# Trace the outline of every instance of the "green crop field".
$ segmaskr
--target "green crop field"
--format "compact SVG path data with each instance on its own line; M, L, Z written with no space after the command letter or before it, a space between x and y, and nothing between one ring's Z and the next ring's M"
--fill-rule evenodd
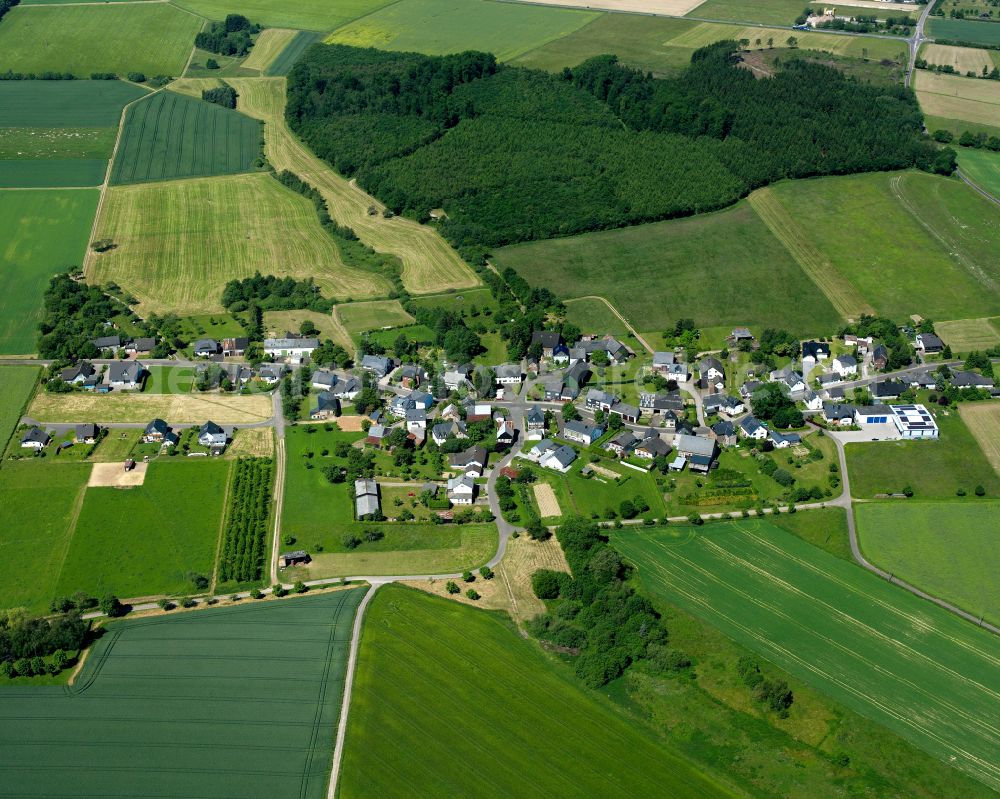
M356 333L388 327L397 327L409 325L414 321L413 317L405 311L398 300L387 300L361 303L342 304L337 307L337 312L342 323L349 333Z
M308 31L298 31L295 36L265 69L263 74L267 76L283 76L287 75L296 61L309 46L318 41L320 34Z
M4 463L0 480L0 552L7 553L0 561L0 608L24 607L34 612L46 611L51 600L56 594L56 586L69 547L75 520L80 508L91 468L90 464L68 463L53 464L27 461ZM30 557L19 558L16 553L28 553Z
M222 289L228 280L253 276L255 272L313 278L325 296L344 298L384 294L382 278L343 265L337 245L320 225L313 204L285 187L268 174L259 173L120 186L109 189L96 232L97 238L112 238L118 246L112 251L87 259L87 277L98 282L115 281L141 301L140 313L173 311L184 315L220 313Z
M1000 153L995 153L984 149L958 148L958 164L963 174L983 189L990 193L995 197L1000 197Z
M479 0L400 0L339 29L327 38L325 42L392 50L415 51L433 55L472 50L492 52L501 60L508 60L574 31L597 17L595 12Z
M109 72L124 76L130 71L139 71L151 76L162 74L176 76L181 74L203 20L166 3L122 3L105 5L58 5L15 8L4 18L0 33L0 51L3 55L3 68L23 73L68 72L87 79L93 72Z
M928 18L927 35L937 39L960 42L976 45L1000 46L1000 26L991 23L972 20L944 19L932 16Z
M442 308L462 314L466 318L470 318L473 311L483 312L487 310L491 313L497 308L497 303L490 290L486 288L453 291L452 293L415 297L410 300L414 306L421 308Z
M661 744L652 731L596 693L583 688L566 667L545 654L498 617L405 587L389 586L379 589L366 614L338 794L344 799L359 797L453 796L467 791L479 797L524 796L626 796L715 797L731 795Z
M663 329L681 315L693 318L699 326L759 325L785 328L794 333L834 332L842 322L839 315L746 202L717 213L501 248L494 255L499 268L512 266L532 285L552 288L565 299L590 295L604 296L635 326L644 330Z
M82 264L99 195L97 190L38 190L0 190L0 218L5 222L0 228L0 354L25 354L35 352L37 325L41 317L42 295L50 277L60 270Z
M640 528L612 533L612 544L637 566L639 581L652 596L675 604L718 627L721 631L837 701L892 730L915 745L995 789L1000 788L1000 769L995 754L1000 743L1000 696L994 688L1000 683L1000 640L953 615L758 519L697 528L683 527L649 531Z
M100 159L105 162L112 152L117 130L113 127L6 127L0 129L0 159L8 160L87 159Z
M984 317L973 319L948 321L937 323L935 328L937 333L952 349L955 354L968 353L974 350L986 350L1000 344L1000 316L991 318Z
M0 188L44 188L97 187L103 182L107 168L107 161L102 159L58 159L42 160L41 159L0 160Z
M728 21L778 25L791 25L802 12L805 5L801 0L731 0L708 0L689 12L689 16L705 19L715 19ZM852 9L845 9L846 14Z
M6 794L26 796L119 796L188 799L193 796L262 799L284 796L317 799L325 797L354 613L364 591L357 589L315 596L255 603L116 622L97 640L74 686L0 691L0 745L6 754L2 767Z
M106 487L88 488L56 590L58 594L69 595L80 589L98 597L109 592L122 597L193 593L192 573L211 577L220 530L231 461L179 458L175 460L160 459L150 464L143 485L125 489Z
M223 20L228 13L242 13L254 22L271 27L281 27L323 32L332 30L355 18L363 16L387 4L390 0L339 0L335 4L325 0L298 0L294 3L289 3L284 0L179 0L175 5L211 19Z
M111 177L112 184L134 183L184 177L194 177L237 173L251 170L261 151L262 123L230 109L174 92L162 92L132 106L128 111Z
M1000 515L1000 502L973 499L961 502L864 503L856 505L855 512L861 547L867 559L905 581L994 623L1000 621L1000 585L996 578L1000 563L1000 551L996 526Z
M628 333L625 325L608 307L603 301L596 299L578 299L566 302L567 312L567 321L577 325L585 334L609 334L620 336Z
M955 498L957 490L962 489L971 497L976 486L982 484L990 497L1000 496L1000 480L970 432L957 413L937 412L935 417L940 429L940 439L925 441L890 441L847 444L846 450L852 496L859 498L870 498L879 493L896 493L909 486L917 500Z
M902 319L915 312L932 319L957 319L994 314L1000 300L1000 223L990 203L956 181L916 172L908 172L781 182L767 190L795 218L802 221L812 244L850 286L881 314ZM919 260L912 257L914 250L921 253Z
M40 373L40 368L32 366L2 366L0 370L0 451L1 453L14 430L30 398Z
M27 80L23 81L0 81L0 120L4 127L33 128L117 128L124 105L148 94L147 90L121 81L51 81Z

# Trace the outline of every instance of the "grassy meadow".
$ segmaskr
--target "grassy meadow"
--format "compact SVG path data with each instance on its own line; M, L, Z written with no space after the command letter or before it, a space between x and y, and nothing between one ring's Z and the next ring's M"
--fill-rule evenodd
M1000 475L1000 406L996 403L986 403L978 404L968 403L960 406L960 415L979 445L984 455L996 472Z
M202 20L167 3L120 3L104 5L58 5L14 8L4 19L0 32L0 51L3 55L3 68L24 73L69 72L80 78L89 78L93 72L109 72L124 76L131 71L144 72L147 76L164 75L179 76L183 71L195 38L202 25Z
M36 351L37 325L41 318L43 293L51 276L64 269L82 264L99 196L98 190L76 189L57 190L30 189L0 191L0 218L5 222L0 228L0 354L27 354Z
M262 126L260 122L218 105L173 92L160 92L130 107L127 113L111 176L111 184L124 184L244 172L252 170L261 152Z
M1000 126L1000 87L996 86L994 81L975 80L960 76L934 73L921 70L916 73L913 84L922 110L927 115L995 126Z
M595 12L479 0L400 0L339 29L327 38L325 42L390 50L413 51L436 55L472 50L492 52L501 60L509 60L541 45L569 34L597 17Z
M0 453L14 431L38 381L40 368L32 366L2 366L0 370Z
M4 555L0 560L0 608L24 607L33 612L47 611L50 601L57 593L57 584L64 565L91 468L89 464L24 461L3 463L0 481L0 551Z
M481 797L521 795L557 796L564 795L613 796L663 795L704 799L732 795L658 742L644 727L598 694L585 690L566 668L523 639L502 618L408 588L389 586L379 589L366 615L338 795L344 798L370 796L450 795L467 790L472 775L490 775L476 782L475 794Z
M107 167L107 161L102 159L61 159L41 160L37 159L7 160L0 159L0 188L46 188L97 187L103 183Z
M787 26L793 24L794 20L803 12L804 3L799 0L728 0L707 0L689 12L689 16L707 19Z
M61 129L104 129L104 142L109 152L114 140L114 130L118 126L122 109L126 104L146 95L147 91L135 85L120 81L54 81L27 80L23 81L0 81L0 116L5 137L9 128L50 130Z
M408 325L414 322L413 317L405 311L398 300L385 300L341 305L337 307L337 313L343 325L349 333L353 334L388 327L399 327Z
M997 730L982 720L998 715L1000 699L992 688L1000 677L1000 641L958 618L761 520L745 520L702 528L678 527L651 531L640 528L612 533L612 542L638 569L639 582L654 597L680 606L799 679L995 790L1000 787L1000 771L991 755L997 744Z
M1000 26L987 22L941 18L932 16L928 18L927 35L937 39L968 43L973 45L1000 46Z
M297 0L293 4L282 0L178 0L177 6L213 20L223 20L228 13L241 13L254 22L270 27L301 29L309 31L328 31L338 27L353 19L363 16L387 4L391 0L339 0L335 4L325 0Z
M909 485L916 500L956 498L957 490L965 490L970 502L976 485L982 485L990 497L1000 496L1000 478L987 460L972 434L959 416L953 412L938 412L935 417L940 429L940 439L925 441L885 441L847 444L846 450L852 496L867 500L879 493L896 493Z
M112 127L5 127L0 129L0 169L3 161L24 161L31 160L43 162L55 159L67 161L74 159L99 159L105 164L112 151L116 135L116 129Z
M94 645L74 686L0 691L0 740L5 751L19 753L18 765L6 767L5 790L31 796L145 796L154 788L161 799L188 799L194 796L238 796L247 799L294 795L303 799L325 798L353 619L364 588L276 601L244 601L238 605L114 622Z
M961 76L972 70L977 76L982 74L983 66L989 71L993 69L994 63L989 51L981 48L962 47L934 44L925 44L920 51L920 57L926 60L930 65L951 65Z
M250 53L245 59L242 64L245 69L252 69L262 74L296 37L299 32L291 29L281 28L265 28L258 36Z
M567 302L567 321L577 325L584 333L603 334L609 334L620 336L627 334L627 328L620 318L613 313L603 301L596 299L581 298Z
M256 272L314 278L324 295L343 298L383 292L384 281L369 273L343 266L335 241L321 228L313 205L305 198L284 187L268 174L261 173L112 187L109 191L97 227L97 238L112 238L118 248L89 259L87 277L101 283L112 279L140 300L140 313L173 311L184 315L222 311L220 300L223 286L228 280L252 276ZM205 208L217 209L210 215L205 215Z
M209 393L179 394L161 394L115 391L106 395L79 392L64 394L39 393L29 407L29 414L38 421L53 423L82 423L97 420L108 423L147 423L150 419L159 417L176 424L201 424L208 418L220 424L249 424L270 419L273 413L271 396L265 394L249 395Z
M959 168L963 174L980 187L995 197L1000 197L1000 153L996 153L983 149L957 148Z
M501 248L494 255L498 267L513 267L533 286L548 286L567 299L591 295L603 296L640 330L663 329L679 316L689 316L701 327L744 325L781 326L794 333L832 332L841 325L840 315L746 202L720 212Z
M867 559L905 581L993 623L1000 621L1000 584L996 579L1000 561L996 523L1000 515L1000 502L970 499L966 502L859 503L855 509L861 548Z
M966 353L976 350L984 350L1000 344L1000 317L948 321L936 323L935 331L952 349L956 353Z

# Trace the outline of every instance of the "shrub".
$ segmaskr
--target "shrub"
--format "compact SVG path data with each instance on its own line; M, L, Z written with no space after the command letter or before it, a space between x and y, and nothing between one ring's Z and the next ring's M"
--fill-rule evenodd
M464 571L462 577L465 582L471 582L475 580L475 577L472 572L467 570L468 571Z
M308 591L308 587L305 583L301 581L296 581L293 586L293 591L298 594L306 593Z
M294 544L296 540L295 537L290 534L285 534L283 537L283 543L286 545L290 545Z
M494 577L494 573L492 569L487 566L482 566L479 571L484 580L489 580Z
M251 599L257 600L263 598L263 592L257 587L255 587L250 590L249 595Z
M542 569L534 572L531 578L532 588L536 596L540 599L554 599L558 598L560 592L561 578L561 573L551 570Z
M342 540L342 545L349 550L354 550L362 543L362 539L353 533L347 533Z
M702 519L701 515L693 511L688 517L689 523L696 525L700 525L704 524L704 520Z
M480 599L480 594L474 589L469 588L466 592L466 597L469 599L474 601Z
M986 492L984 487L981 484L976 486L974 491L976 496L981 497L985 496Z
M102 598L99 603L99 608L102 613L112 618L122 616L127 612L127 608L123 605L117 597L109 594Z
M459 587L453 580L449 580L446 584L446 589L449 594L457 594L461 591Z
M288 591L281 583L276 583L272 588L272 595L276 597L283 597L287 595Z

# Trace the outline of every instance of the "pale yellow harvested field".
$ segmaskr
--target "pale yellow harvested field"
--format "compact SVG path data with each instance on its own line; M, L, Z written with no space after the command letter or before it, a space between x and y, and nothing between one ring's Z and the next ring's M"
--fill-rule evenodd
M826 3L828 7L832 5L837 7L842 6L876 9L884 11L888 14L909 14L919 10L914 4L885 2L881 2L881 0L848 0L835 3ZM820 5L818 2L813 5Z
M235 457L241 456L270 457L274 455L274 437L271 427L253 428L237 430L225 454Z
M262 71L269 67L274 60L297 34L296 30L277 28L267 28L260 33L249 55L242 64L242 68Z
M539 509L540 518L548 518L561 516L561 509L559 505L558 500L551 485L547 483L536 483L533 487L535 499Z
M960 416L974 436L987 459L999 475L1000 473L1000 405L995 402L982 402L959 404Z
M1000 126L1000 82L937 74L922 70L916 73L914 84L921 109L927 115Z
M37 395L27 411L29 416L43 423L146 423L155 418L162 418L172 424L201 423L209 419L221 424L247 424L269 420L273 413L270 395L252 395L248 396L215 394L157 395L151 394L113 393L106 395L82 394L53 394L42 392Z
M933 65L950 65L964 75L967 71L973 71L977 76L981 74L984 66L989 71L994 67L988 51L984 49L935 44L925 44L919 55Z
M937 322L935 325L936 331L955 353L964 353L976 350L988 349L1000 343L1000 317Z
M692 11L705 2L705 0L532 0L533 4L575 8L639 13L658 14L670 16L682 16Z
M336 424L341 431L348 432L360 432L363 428L363 422L367 417L359 415L342 415L336 419Z
M545 606L535 595L531 585L531 574L540 569L569 572L569 568L559 544L554 536L546 541L534 541L525 535L518 538L509 540L503 559L496 569L496 575L492 582L501 581L510 594L511 614L514 619L520 621L529 619L545 611Z
M391 288L387 280L372 273L344 266L334 240L321 228L312 204L264 173L259 173L109 187L94 237L114 239L117 248L102 254L88 253L85 271L90 280L97 282L115 281L140 301L138 313L175 312L184 315L221 312L221 294L226 281L252 276L256 272L301 278L312 277L325 296L338 298L386 295Z
M124 462L114 463L95 463L92 468L91 474L88 480L88 487L128 487L139 486L144 483L148 465L144 462L137 462L131 470L125 471Z
M191 78L181 77L171 82L167 88L171 91L201 99L203 91L224 86L223 82L218 78L213 77L205 78Z
M324 314L313 311L303 310L291 310L289 311L269 311L264 313L264 325L268 335L280 337L287 331L298 333L302 322L306 320L311 321L320 332L320 339L329 338L352 353L354 349L354 343L341 324L336 320L332 314Z
M265 122L265 154L277 171L288 169L315 186L327 201L331 215L341 224L353 228L363 242L378 251L397 256L403 265L402 282L412 294L434 293L453 288L469 288L480 284L478 277L437 232L431 228L401 217L382 218L383 205L356 186L339 175L298 140L288 127L284 118L286 78L273 78L234 78L226 80L239 92L238 110ZM368 209L373 206L380 212L369 216Z

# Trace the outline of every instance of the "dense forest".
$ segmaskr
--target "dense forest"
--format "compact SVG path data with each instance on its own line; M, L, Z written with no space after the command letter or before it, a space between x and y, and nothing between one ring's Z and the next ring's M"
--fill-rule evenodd
M926 139L914 94L905 88L864 85L824 65L793 61L773 78L761 80L740 66L736 42L721 42L694 52L690 66L676 78L661 79L621 66L614 56L598 56L558 75L499 65L492 55L472 52L439 57L336 46L315 45L298 61L289 78L287 115L290 125L322 157L384 201L393 211L421 219L436 206L447 210L441 232L469 258L502 244L696 213L728 205L755 188L781 178L917 167L951 172L954 156Z
M199 32L195 39L195 46L200 49L223 55L234 56L244 56L248 54L254 43L254 36L262 30L260 25L253 24L244 16L237 14L228 14L223 22L211 22L206 30Z

